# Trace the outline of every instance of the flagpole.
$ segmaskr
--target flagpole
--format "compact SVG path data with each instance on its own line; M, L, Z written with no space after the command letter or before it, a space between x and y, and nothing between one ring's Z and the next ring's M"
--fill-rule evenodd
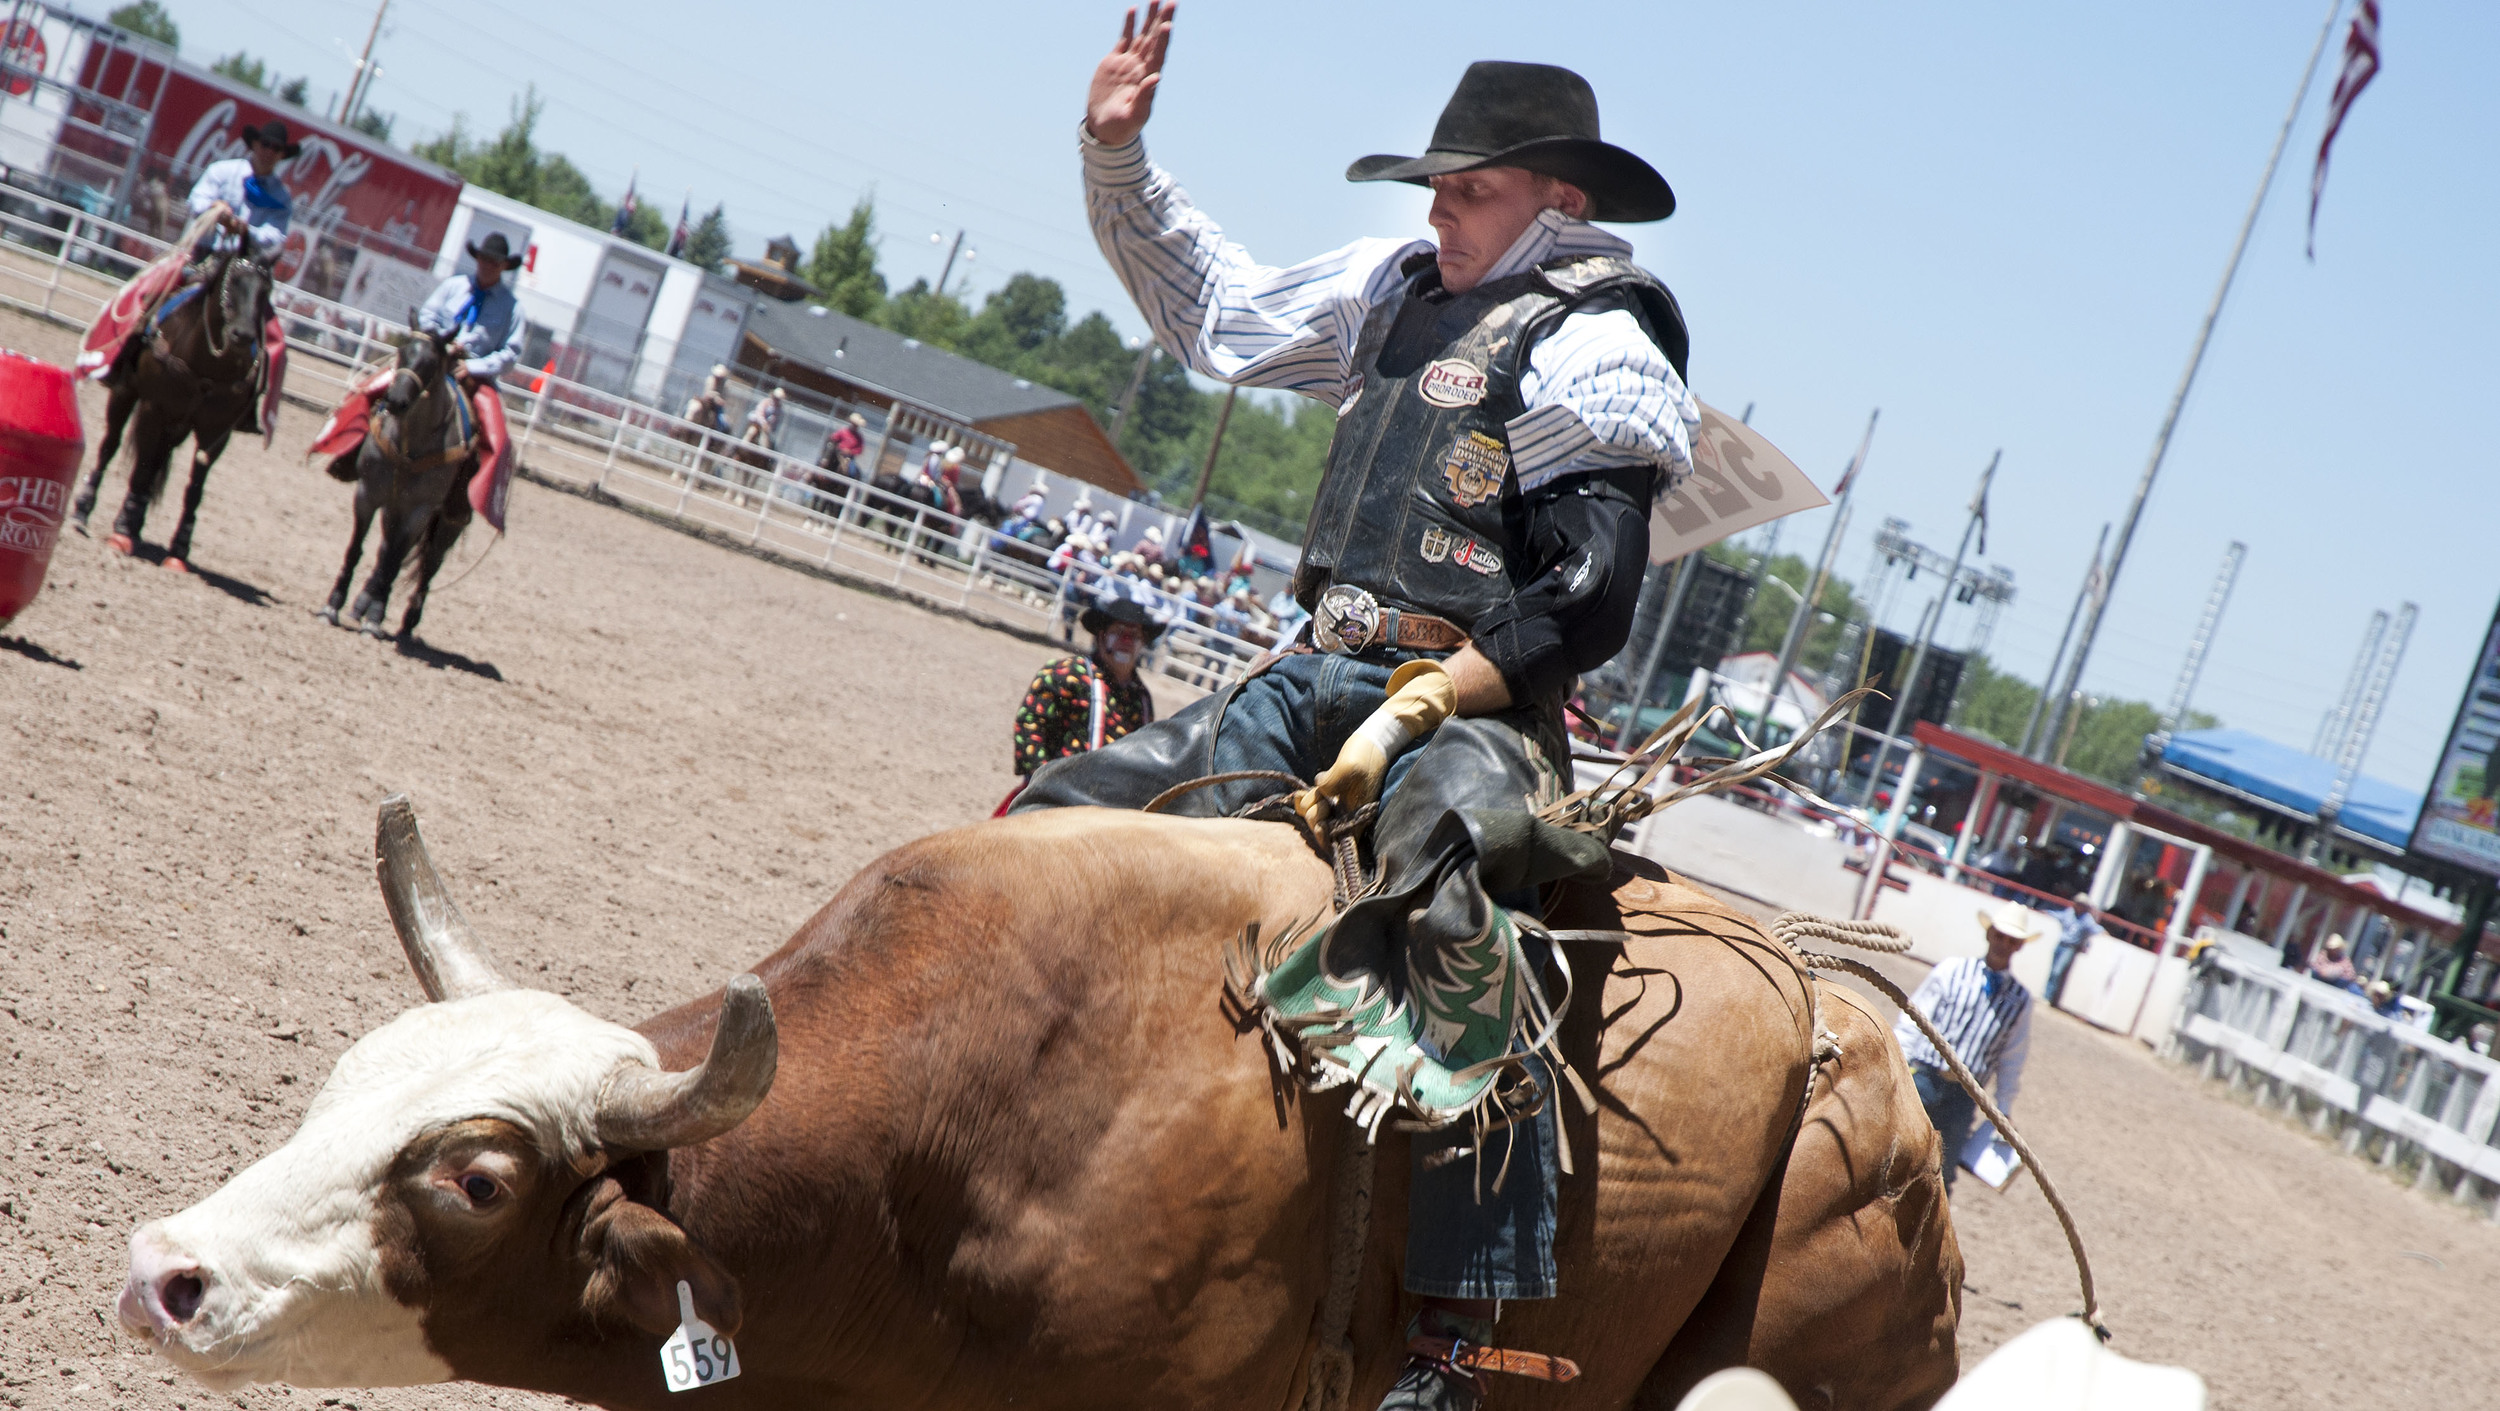
M2001 448L1994 453L1980 481L1959 547L1940 594L1936 611L1926 619L1894 704L1888 727L1871 762L1867 799L1870 809L1881 782L1880 770L1917 694L1917 687L1935 633L1950 600L1975 534L1980 536L1983 555L1987 494L2002 456ZM1914 780L1903 779L1904 795Z
M2046 739L2054 739L2080 685L2107 604L2168 447L2285 148L2343 4L2343 0L2330 0L2329 10L2276 139L2217 288L2195 338L2190 357L2159 428L2156 439L2125 516L2107 568L2089 604L2080 637L2053 707Z
M1616 747L1618 752L1628 755L1639 740L1638 722L1650 686L1658 670L1683 603L1699 570L1696 556L1703 551L1695 550L1675 560L1676 567L1668 579L1667 596L1659 614L1654 632L1633 687L1623 723L1618 732ZM1739 421L1748 427L1757 404L1749 401Z
M2102 556L2106 549L2111 524L2104 522L2094 553L2053 657L2026 721L2016 753L2028 757L2035 757L2032 752L2033 737L2048 704L2051 688L2058 677L2086 600L2100 571Z

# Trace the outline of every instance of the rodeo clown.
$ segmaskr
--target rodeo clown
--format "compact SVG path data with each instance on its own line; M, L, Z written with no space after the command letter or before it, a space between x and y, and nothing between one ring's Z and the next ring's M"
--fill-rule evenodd
M457 380L475 418L478 467L467 483L464 503L499 533L504 530L506 501L513 459L497 381L519 358L527 324L507 273L521 262L503 233L491 232L481 241L464 245L474 270L446 278L417 311L415 326L420 332L450 338L457 363ZM352 388L318 433L307 455L330 457L329 474L343 481L357 480L356 456L369 428L372 401L387 389L395 370L385 368L361 387ZM447 510L466 524L457 493Z
M1312 824L1382 802L1370 830L1380 881L1326 930L1259 976L1259 998L1354 1089L1353 1114L1377 1133L1392 1116L1414 1135L1405 1287L1420 1300L1407 1363L1384 1408L1474 1408L1484 1394L1463 1349L1488 1345L1500 1300L1552 1298L1558 1163L1553 1071L1535 1050L1551 1016L1549 948L1533 926L1542 883L1607 875L1605 842L1535 820L1570 775L1560 707L1577 673L1611 658L1626 640L1643 576L1651 501L1686 473L1700 410L1684 384L1687 336L1675 299L1594 221L1659 221L1675 208L1669 185L1646 161L1600 140L1596 98L1578 74L1545 65L1483 61L1467 68L1421 157L1366 156L1346 176L1430 186L1436 240L1366 239L1285 269L1258 265L1149 160L1141 143L1171 34L1171 7L1150 5L1095 71L1080 139L1090 219L1101 245L1167 352L1225 383L1294 390L1334 406L1339 416L1293 591L1314 617L1306 635L1245 682L1107 747L1041 768L1012 811L1081 804L1139 807L1173 784L1248 769L1316 779L1292 804ZM1278 787L1241 780L1185 794L1173 812L1227 815Z

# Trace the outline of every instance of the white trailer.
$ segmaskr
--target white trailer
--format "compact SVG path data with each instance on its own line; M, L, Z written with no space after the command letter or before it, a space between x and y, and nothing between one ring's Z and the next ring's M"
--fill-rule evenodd
M497 231L523 259L512 278L526 318L533 326L525 351L533 366L553 358L561 375L586 384L661 404L677 394L683 368L730 360L753 294L729 280L619 236L591 228L474 186L465 189L436 267L442 276L475 268L465 249Z

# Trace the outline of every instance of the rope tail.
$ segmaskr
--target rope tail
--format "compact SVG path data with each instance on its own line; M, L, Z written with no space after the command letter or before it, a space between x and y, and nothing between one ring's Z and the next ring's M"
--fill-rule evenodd
M1846 957L1800 950L1799 955L1809 966L1836 970L1865 981L1898 1006L1945 1059L1954 1078L2022 1158L2059 1221L2077 1265L2083 1302L2082 1318L2104 1343L2112 1336L2100 1316L2093 1276L2080 1234L2069 1211L2034 1152L1932 1023L1891 980L1868 964ZM1945 1160L1958 1160L1958 1153L1945 1153Z

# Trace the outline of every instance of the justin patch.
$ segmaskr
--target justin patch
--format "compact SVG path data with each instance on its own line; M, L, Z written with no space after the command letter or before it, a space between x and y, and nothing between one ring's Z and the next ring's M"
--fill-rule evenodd
M1477 541L1453 534L1436 526L1426 525L1420 541L1419 551L1422 558L1429 563L1451 562L1481 575L1490 576L1501 571L1502 561L1498 553Z
M1443 359L1430 364L1417 384L1418 394L1429 404L1445 408L1460 408L1480 403L1486 392L1488 381L1485 371L1463 360Z
M1510 458L1504 442L1483 433L1470 431L1457 439L1444 465L1445 480L1452 500L1461 507L1471 507L1491 501L1497 497L1510 466Z

